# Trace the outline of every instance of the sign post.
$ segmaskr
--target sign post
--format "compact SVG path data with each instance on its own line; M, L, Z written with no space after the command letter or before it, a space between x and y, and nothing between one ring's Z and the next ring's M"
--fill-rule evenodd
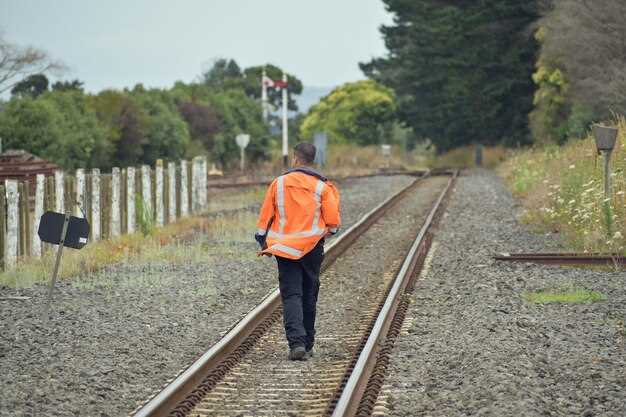
M68 226L70 218L71 217L69 213L65 213L64 220L60 237L59 248L58 246L56 257L52 278L50 282L47 299L45 312L48 312L50 304L52 299L54 287L56 283L59 268L62 254L67 233Z
M326 152L328 140L328 135L324 132L317 132L314 136L314 145L316 149L315 163L323 167L326 163Z
M610 178L610 157L616 141L618 129L599 125L593 125L593 134L595 139L598 152L603 154L604 164L604 182L605 198L610 198L611 193L610 191L611 187Z
M248 134L240 134L236 136L236 142L237 144L240 148L241 153L240 160L240 166L241 172L244 172L245 166L245 149L248 145L250 140L250 135Z
M477 167L481 167L482 166L483 156L483 148L482 144L477 144L475 147L475 164Z
M65 246L76 249L80 249L86 245L89 237L89 224L85 218L76 217L67 212L64 214L48 211L41 216L39 224L38 233L41 241L59 246L56 256L55 264L52 277L49 288L45 311L47 316L52 299L54 288L57 278L61 260L62 253Z

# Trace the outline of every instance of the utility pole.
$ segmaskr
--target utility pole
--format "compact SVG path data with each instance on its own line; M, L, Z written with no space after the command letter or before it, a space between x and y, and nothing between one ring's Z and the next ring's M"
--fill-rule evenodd
M283 73L282 78L283 83L282 96L282 111L283 115L282 126L282 146L283 164L284 168L288 168L288 131L287 108L288 94L287 90L288 86L287 81L287 77L285 73Z
M610 157L615 145L618 132L616 128L599 125L593 125L592 128L598 152L603 154L604 170L604 184L605 198L611 198L611 184L610 161Z
M269 110L268 109L267 83L267 77L265 68L264 66L262 73L262 109L263 121L267 123Z

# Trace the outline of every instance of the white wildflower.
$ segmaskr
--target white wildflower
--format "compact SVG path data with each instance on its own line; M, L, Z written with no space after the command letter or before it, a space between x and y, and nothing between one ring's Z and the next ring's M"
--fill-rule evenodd
M621 239L623 237L621 233L618 231L614 233L613 240Z

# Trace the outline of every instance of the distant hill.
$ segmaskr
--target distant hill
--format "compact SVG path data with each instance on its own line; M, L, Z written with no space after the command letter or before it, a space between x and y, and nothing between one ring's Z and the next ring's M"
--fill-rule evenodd
M300 113L306 113L310 107L318 103L321 98L325 96L332 91L335 87L331 86L323 87L309 86L311 87L304 86L302 93L296 100Z

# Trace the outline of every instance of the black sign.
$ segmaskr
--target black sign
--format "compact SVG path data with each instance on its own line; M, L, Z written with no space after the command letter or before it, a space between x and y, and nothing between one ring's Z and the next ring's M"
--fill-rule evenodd
M40 239L44 242L59 245L65 219L65 214L48 211L41 216L38 232ZM70 216L64 244L64 246L76 249L80 249L86 245L88 241L90 227L86 219L73 216Z

